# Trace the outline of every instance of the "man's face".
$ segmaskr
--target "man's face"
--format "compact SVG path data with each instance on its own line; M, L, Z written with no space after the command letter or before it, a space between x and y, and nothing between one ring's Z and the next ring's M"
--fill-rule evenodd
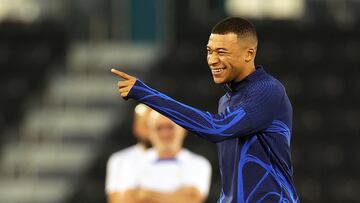
M133 125L133 133L136 137L141 144L147 148L152 146L151 145L149 138L149 134L148 123L149 117L151 110L147 107L142 107L141 105L141 108L137 109L140 112L136 112Z
M166 151L176 151L180 149L181 149L183 141L185 135L185 131L179 126L169 119L161 115L157 115L156 117L152 118L153 119L149 129L150 129L150 139L153 145L157 150Z
M241 43L239 39L235 33L229 33L224 35L220 34L211 34L207 46L207 61L212 73L215 84L222 84L230 82L230 81L239 79L241 77L241 73L244 68L245 64L245 56L247 52L246 47L241 45Z
M134 127L135 133L134 133L141 143L142 142L148 142L148 134L149 134L147 122L147 115L142 115L141 117L139 116L136 120L134 124Z

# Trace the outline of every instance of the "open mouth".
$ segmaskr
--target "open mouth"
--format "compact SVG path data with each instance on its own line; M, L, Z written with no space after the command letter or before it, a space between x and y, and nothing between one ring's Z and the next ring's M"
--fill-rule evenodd
M218 75L222 73L226 68L213 68L215 69L211 69L211 71L213 75Z

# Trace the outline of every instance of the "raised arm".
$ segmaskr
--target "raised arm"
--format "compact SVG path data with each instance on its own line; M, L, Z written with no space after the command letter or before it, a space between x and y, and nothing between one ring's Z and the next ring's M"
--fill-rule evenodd
M149 87L139 80L124 73L118 74L113 71L116 74L126 80L118 83L118 87L121 95L125 98L132 98L147 105L155 110L168 117L175 122L188 130L193 132L213 142L221 141L236 136L244 136L264 129L271 124L281 100L279 88L274 84L264 84L260 83L247 93L239 105L226 109L226 112L222 114L212 114L181 103Z

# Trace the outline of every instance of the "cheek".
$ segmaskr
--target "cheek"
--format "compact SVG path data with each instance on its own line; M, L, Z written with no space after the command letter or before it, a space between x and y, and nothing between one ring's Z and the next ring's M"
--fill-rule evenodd
M219 56L219 60L222 62L226 62L227 61L227 57L225 56Z
M232 67L231 63L232 64L230 59L229 58L225 56L223 56L219 57L219 58L222 64L226 66L227 68L231 68Z

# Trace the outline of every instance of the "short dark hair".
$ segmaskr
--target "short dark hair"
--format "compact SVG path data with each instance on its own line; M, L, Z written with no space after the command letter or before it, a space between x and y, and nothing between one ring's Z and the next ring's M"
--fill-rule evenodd
M211 33L216 34L220 34L224 35L225 34L232 33L236 34L240 38L248 38L248 37L252 38L257 41L257 36L255 28L253 24L247 20L243 18L239 17L228 17L217 23L212 29Z

